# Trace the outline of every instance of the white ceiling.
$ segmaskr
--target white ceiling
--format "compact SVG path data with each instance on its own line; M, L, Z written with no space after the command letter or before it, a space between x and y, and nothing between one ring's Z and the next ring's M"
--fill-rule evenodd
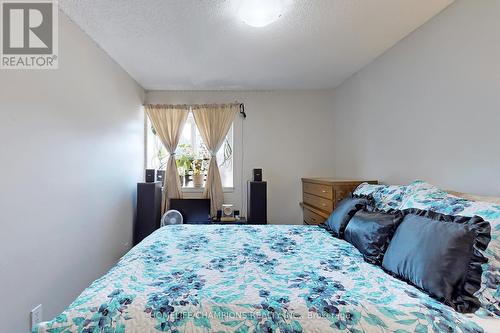
M260 90L275 89L323 89L335 87L450 4L454 0L295 0L279 20L264 28L253 28L242 22L237 16L240 0L59 0L60 8L89 35L134 78L147 90L195 90L230 89Z

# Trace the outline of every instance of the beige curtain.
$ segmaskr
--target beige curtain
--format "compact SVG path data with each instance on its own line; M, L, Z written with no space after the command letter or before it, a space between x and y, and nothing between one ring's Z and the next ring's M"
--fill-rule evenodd
M239 104L223 104L219 105L199 105L192 108L193 115L201 136L205 144L211 155L203 197L211 199L211 212L212 216L216 214L217 210L222 208L223 200L223 189L218 164L216 158L216 154L222 145L227 134L239 109Z
M167 162L166 171L164 180L162 206L162 215L168 208L170 198L182 198L181 185L175 159L175 152L185 123L189 113L189 107L184 105L147 105L145 108L148 116L159 138L170 155Z

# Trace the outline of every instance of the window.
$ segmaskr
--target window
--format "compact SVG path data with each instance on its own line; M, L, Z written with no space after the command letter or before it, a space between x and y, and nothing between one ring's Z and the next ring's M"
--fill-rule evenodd
M176 152L176 162L179 174L181 178L181 183L184 188L190 188L204 186L210 158L210 155L206 147L196 126L192 113L190 112L182 132ZM155 133L150 121L146 116L147 121L146 142L146 156L147 160L146 164L147 168L165 170L168 158L168 154L161 141ZM223 187L233 187L233 126L231 126L224 142L217 153L217 158Z

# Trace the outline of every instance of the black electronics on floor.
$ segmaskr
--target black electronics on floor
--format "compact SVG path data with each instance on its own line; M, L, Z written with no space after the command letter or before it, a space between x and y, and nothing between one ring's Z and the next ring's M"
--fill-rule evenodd
M267 224L267 182L263 181L248 181L247 204L247 218L249 223L260 224Z
M161 212L162 186L160 182L149 182L145 183L137 183L137 214L134 226L134 245L136 245L160 226Z
M183 217L183 224L207 224L211 222L210 209L210 199L170 199L170 204L169 209L179 211Z
M145 182L147 183L151 183L155 182L155 169L146 169L145 174Z
M253 181L257 182L261 182L262 180L262 169L253 169Z

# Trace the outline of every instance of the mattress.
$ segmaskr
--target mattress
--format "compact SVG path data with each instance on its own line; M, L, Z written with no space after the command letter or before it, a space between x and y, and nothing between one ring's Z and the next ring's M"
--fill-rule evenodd
M486 331L469 316L458 313L415 288L385 273L381 268L365 262L359 252L349 243L333 237L325 230L316 226L173 225L157 230L126 254L106 275L92 283L66 310L51 321L43 323L32 331L41 333L98 332L112 333L127 332L316 332L481 332Z

